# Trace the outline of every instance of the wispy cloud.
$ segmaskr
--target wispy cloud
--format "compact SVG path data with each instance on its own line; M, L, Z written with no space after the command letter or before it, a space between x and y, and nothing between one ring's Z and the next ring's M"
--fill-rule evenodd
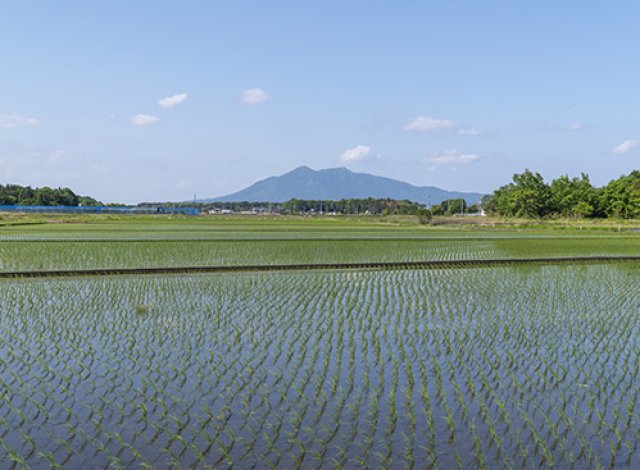
M254 88L243 91L240 96L240 102L244 104L260 104L265 102L269 100L270 96L266 92L260 88Z
M131 124L138 126L146 126L158 124L159 120L156 116L147 115L143 114L139 114L131 117L130 120Z
M346 150L345 150L340 157L340 161L344 163L348 163L361 162L372 160L376 158L376 156L370 146L362 145L358 145L354 147Z
M0 113L0 127L5 128L15 128L25 126L33 126L41 124L41 122L38 118L24 116L17 114L13 113L9 114L5 113Z
M469 153L461 153L455 149L450 149L440 153L438 153L430 157L425 158L425 160L433 165L464 164L472 163L480 158L477 154Z
M578 122L574 122L567 124L556 124L542 123L537 126L537 130L552 131L575 131L580 130L585 128L585 124Z
M403 128L405 131L412 132L426 133L443 132L447 131L451 132L455 132L460 135L469 136L475 136L480 135L483 133L474 127L463 127L456 121L449 119L443 119L426 116L418 116L406 124Z
M636 146L640 145L640 140L628 139L613 148L610 152L617 154L626 154L630 151Z
M185 93L182 93L170 96L158 100L157 103L158 106L164 109L171 109L187 100L189 94Z
M458 125L455 121L448 119L439 119L426 116L418 116L404 126L404 131L430 132L456 129Z

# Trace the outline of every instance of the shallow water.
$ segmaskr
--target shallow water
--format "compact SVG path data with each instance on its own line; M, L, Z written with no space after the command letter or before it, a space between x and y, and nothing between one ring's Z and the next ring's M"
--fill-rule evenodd
M240 467L424 467L426 461L441 468L488 466L526 468L555 465L559 467L639 466L637 429L640 425L640 348L638 318L640 311L640 270L628 263L599 265L515 267L390 271L268 273L11 281L0 283L0 461L24 462L35 468L48 468L51 461L70 468L153 465Z

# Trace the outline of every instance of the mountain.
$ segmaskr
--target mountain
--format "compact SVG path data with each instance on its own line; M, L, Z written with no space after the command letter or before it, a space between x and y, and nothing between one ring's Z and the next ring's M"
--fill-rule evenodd
M448 191L432 186L417 187L408 183L384 177L363 173L356 173L344 168L338 168L319 170L314 170L305 166L301 166L283 175L271 177L261 180L242 190L225 196L209 199L200 200L199 202L236 202L241 201L264 202L285 202L294 198L312 200L335 200L353 198L390 198L398 200L405 199L426 204L437 204L447 199L464 198L469 205L478 202L484 195L476 193Z

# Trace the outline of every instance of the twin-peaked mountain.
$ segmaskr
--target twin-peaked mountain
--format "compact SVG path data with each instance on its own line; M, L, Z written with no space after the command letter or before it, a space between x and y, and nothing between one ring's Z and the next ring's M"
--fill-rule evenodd
M449 191L430 186L418 187L408 183L384 177L363 173L356 173L344 168L338 168L319 170L314 170L305 166L301 166L283 175L271 177L261 180L242 190L225 196L204 200L200 202L233 202L242 201L265 202L285 202L292 199L319 200L335 200L357 198L389 198L399 200L405 199L426 204L437 204L448 199L464 198L468 204L477 203L483 195L479 193Z

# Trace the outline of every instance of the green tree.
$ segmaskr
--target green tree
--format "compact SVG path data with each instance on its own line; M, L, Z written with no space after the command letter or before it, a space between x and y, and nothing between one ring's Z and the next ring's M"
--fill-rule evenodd
M443 208L440 204L436 204L431 207L431 211L432 215L436 216L440 216L445 214L445 212Z
M550 186L551 202L551 211L565 217L589 217L595 214L596 206L596 192L590 182L588 175L582 173L580 178L576 178L570 179L566 174L552 181Z
M522 173L513 175L513 182L499 188L494 192L492 200L496 211L502 215L510 216L536 218L547 216L551 211L551 194L549 186L545 183L542 176L527 169Z
M463 198L457 198L455 199L450 199L442 201L440 205L445 215L451 215L464 213L467 207L466 202Z
M640 171L634 170L628 175L624 175L617 179L610 181L601 193L600 202L602 211L609 217L632 218L640 216Z

